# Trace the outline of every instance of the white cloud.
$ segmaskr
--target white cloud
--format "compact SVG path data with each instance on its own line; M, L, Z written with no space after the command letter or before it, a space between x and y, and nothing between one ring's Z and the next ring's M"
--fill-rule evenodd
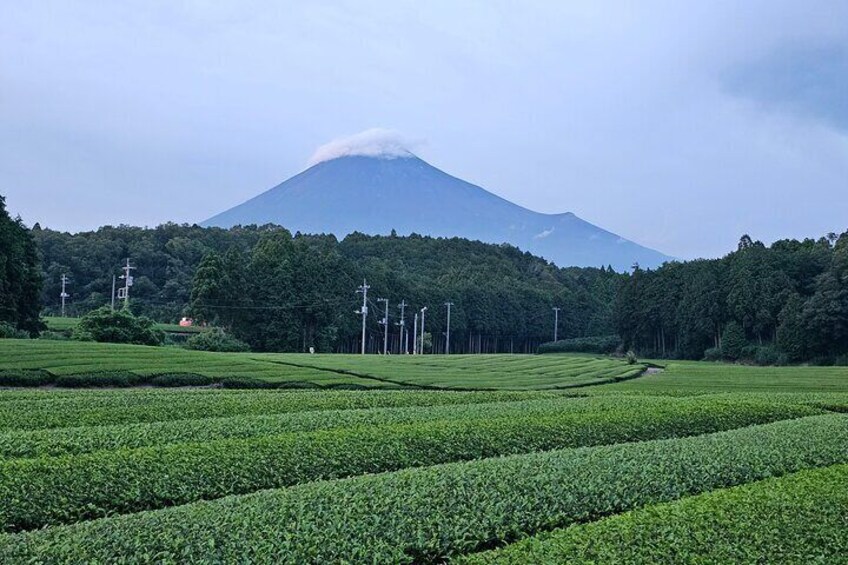
M555 228L551 228L549 229L543 230L543 231L537 234L532 238L536 239L542 239L546 238L552 234L554 232Z
M405 138L394 130L379 128L372 128L356 134L339 138L319 147L308 161L308 167L319 163L346 156L363 156L389 158L407 157L413 155L411 148L420 145L420 142L415 142Z

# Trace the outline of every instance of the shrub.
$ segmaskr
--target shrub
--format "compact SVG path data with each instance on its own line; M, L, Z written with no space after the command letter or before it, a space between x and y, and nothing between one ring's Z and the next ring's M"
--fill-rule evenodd
M0 386L29 387L35 387L50 384L55 381L55 376L44 370L21 370L10 369L6 370L0 370Z
M848 366L848 354L844 354L835 358L834 363L835 366Z
M115 372L105 372L65 375L59 376L54 383L59 387L74 388L120 387L129 387L141 385L150 381L150 377L141 376L131 372L113 371Z
M18 329L14 326L6 322L0 321L0 339L27 339L31 337L29 332L22 330Z
M756 364L761 366L778 365L780 364L781 354L777 348L773 346L761 346L756 349L753 359Z
M809 364L815 366L834 366L835 358L830 356L824 355L814 357L810 360Z
M257 562L323 563L340 562L401 563L435 563L460 554L509 542L537 531L594 520L607 515L813 467L845 463L848 434L842 415L827 415L695 437L554 451L412 469L335 481L323 481L157 511L126 515L6 537L0 547L0 562L17 563L127 562L144 559L165 562ZM45 465L42 459L11 461L6 469L18 473ZM2 492L17 504L27 500L17 490ZM180 476L182 469L165 468L163 480ZM69 473L68 478L74 486L86 480ZM15 489L21 487L0 474ZM229 476L231 467L220 471ZM59 495L51 504L61 504Z
M269 385L275 388L286 389L318 389L325 388L320 385L314 382L306 381L298 381L295 380L291 381L284 381L277 383L271 384L270 382Z
M613 354L622 344L621 338L616 335L609 335L607 336L596 336L572 338L543 344L539 346L537 352L541 354L549 353L580 352L602 354Z
M841 562L845 556L845 509L848 505L848 465L838 465L821 469L814 469L687 498L532 537L498 550L473 554L459 560L463 565L538 563L660 563L669 561L711 563L750 561L764 563Z
M636 355L634 351L632 350L628 350L625 357L626 360L629 365L633 365L637 363L638 360Z
M127 308L113 311L107 305L85 315L73 331L72 338L84 341L90 341L144 345L161 345L164 339L164 332L156 329L153 320L143 316L136 317Z
M39 338L45 340L65 341L70 339L70 335L66 332L60 331L44 331L40 334Z
M266 381L248 377L228 377L221 380L221 385L223 388L234 389L264 389L275 388L275 385Z
M722 352L720 348L713 347L708 349L704 351L704 361L710 361L714 362L722 360L723 358Z
M185 346L189 349L205 351L226 352L245 352L250 351L248 344L226 333L221 328L215 328L210 330L206 330L188 339Z
M696 400L667 405L650 412L629 410L595 413L569 413L498 418L466 421L439 421L357 427L260 437L88 453L59 461L49 458L6 461L0 465L0 520L9 529L26 529L119 513L132 512L319 480L440 463L569 447L690 435L818 413L818 409L800 406ZM848 434L848 427L832 435L831 443ZM797 454L792 451L786 455L794 460Z
M153 386L164 387L199 386L207 386L215 383L215 379L205 375L190 373L170 373L155 376L150 382Z

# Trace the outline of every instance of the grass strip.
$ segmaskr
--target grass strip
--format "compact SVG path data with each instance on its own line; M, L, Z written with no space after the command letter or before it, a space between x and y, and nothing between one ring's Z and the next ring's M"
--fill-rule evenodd
M848 417L830 414L695 437L538 453L429 467L335 481L323 481L236 497L22 533L0 535L0 562L242 563L431 562L526 537L534 533L708 491L811 468L848 462Z
M811 407L704 401L657 406L652 410L623 409L602 412L535 414L486 419L424 422L334 429L237 440L225 440L98 452L76 456L13 460L0 463L0 519L4 530L13 531L168 506L312 481L494 456L571 447L692 435L807 415L816 411Z
M848 547L848 464L810 470L727 489L723 489L669 503L650 506L601 520L535 536L495 551L488 551L457 560L466 565L552 564L639 563L836 563L846 561Z

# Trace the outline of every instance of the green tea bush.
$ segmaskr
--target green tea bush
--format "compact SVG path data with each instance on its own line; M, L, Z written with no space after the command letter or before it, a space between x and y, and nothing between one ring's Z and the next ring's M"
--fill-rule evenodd
M151 385L159 387L206 386L216 383L214 379L208 376L192 373L169 373L155 376L150 381Z
M612 396L608 397L575 399L568 397L425 406L386 407L346 410L341 409L305 411L279 414L263 414L115 425L101 425L41 430L0 431L0 459L28 458L86 453L110 449L147 447L190 442L204 442L223 439L243 439L292 432L300 432L368 425L401 424L440 420L471 420L490 419L494 413L501 418L551 415L560 413L583 414L590 412L622 412L636 410L655 411L703 403L701 399L658 397L637 398ZM172 395L174 404L183 404L181 399L189 395Z
M149 388L130 390L52 391L48 398L41 394L34 398L7 403L0 402L0 431L42 430L86 426L100 426L169 421L173 422L201 418L278 414L330 410L345 410L384 407L401 407L472 404L559 397L556 393L519 392L374 391L368 394L343 391L318 391L183 389Z
M55 381L56 377L45 370L27 370L5 369L0 371L0 386L19 387L33 387L51 384Z
M151 377L142 376L131 372L119 371L101 372L80 374L62 375L56 378L55 383L57 387L72 388L120 387L131 387L148 383L151 379Z
M847 462L848 422L842 415L824 415L695 437L539 453L414 469L334 481L322 481L215 501L201 502L159 511L104 518L100 520L0 537L0 561L12 563L37 562L232 562L301 563L357 562L384 563L439 562L450 557L523 538L536 532L592 520L631 509L818 466ZM239 480L224 470L221 479Z
M223 388L230 389L266 389L275 388L274 384L267 381L248 377L225 377L220 383Z
M845 513L848 503L848 464L818 469L805 470L783 477L769 479L636 510L601 520L539 535L495 551L485 552L458 559L458 563L469 565L545 563L661 563L665 562L732 563L836 563L844 560L846 550Z
M467 421L439 421L336 429L246 439L168 445L130 450L104 451L75 456L0 462L0 516L6 530L28 529L119 513L125 513L312 481L447 462L568 447L691 435L819 413L818 409L802 405L697 401L659 406L652 410L633 410L517 416Z
M611 335L607 336L597 336L573 338L546 343L539 346L537 352L541 354L548 353L583 352L585 353L606 354L610 354L615 352L622 344L621 338L616 335Z

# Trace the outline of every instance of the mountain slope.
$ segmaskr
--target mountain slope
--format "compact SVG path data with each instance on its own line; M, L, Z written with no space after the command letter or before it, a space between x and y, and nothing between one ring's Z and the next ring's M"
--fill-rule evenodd
M618 270L628 269L635 261L645 267L657 266L670 258L593 225L570 213L552 215L537 213L514 204L479 187L451 176L412 155L384 157L351 155L321 162L260 195L203 222L205 226L231 227L235 225L274 223L305 233L333 233L340 238L355 231L371 234L388 234L393 228L400 236L412 233L449 237L455 236L495 243L509 243L555 262L559 266L599 266L611 264Z

